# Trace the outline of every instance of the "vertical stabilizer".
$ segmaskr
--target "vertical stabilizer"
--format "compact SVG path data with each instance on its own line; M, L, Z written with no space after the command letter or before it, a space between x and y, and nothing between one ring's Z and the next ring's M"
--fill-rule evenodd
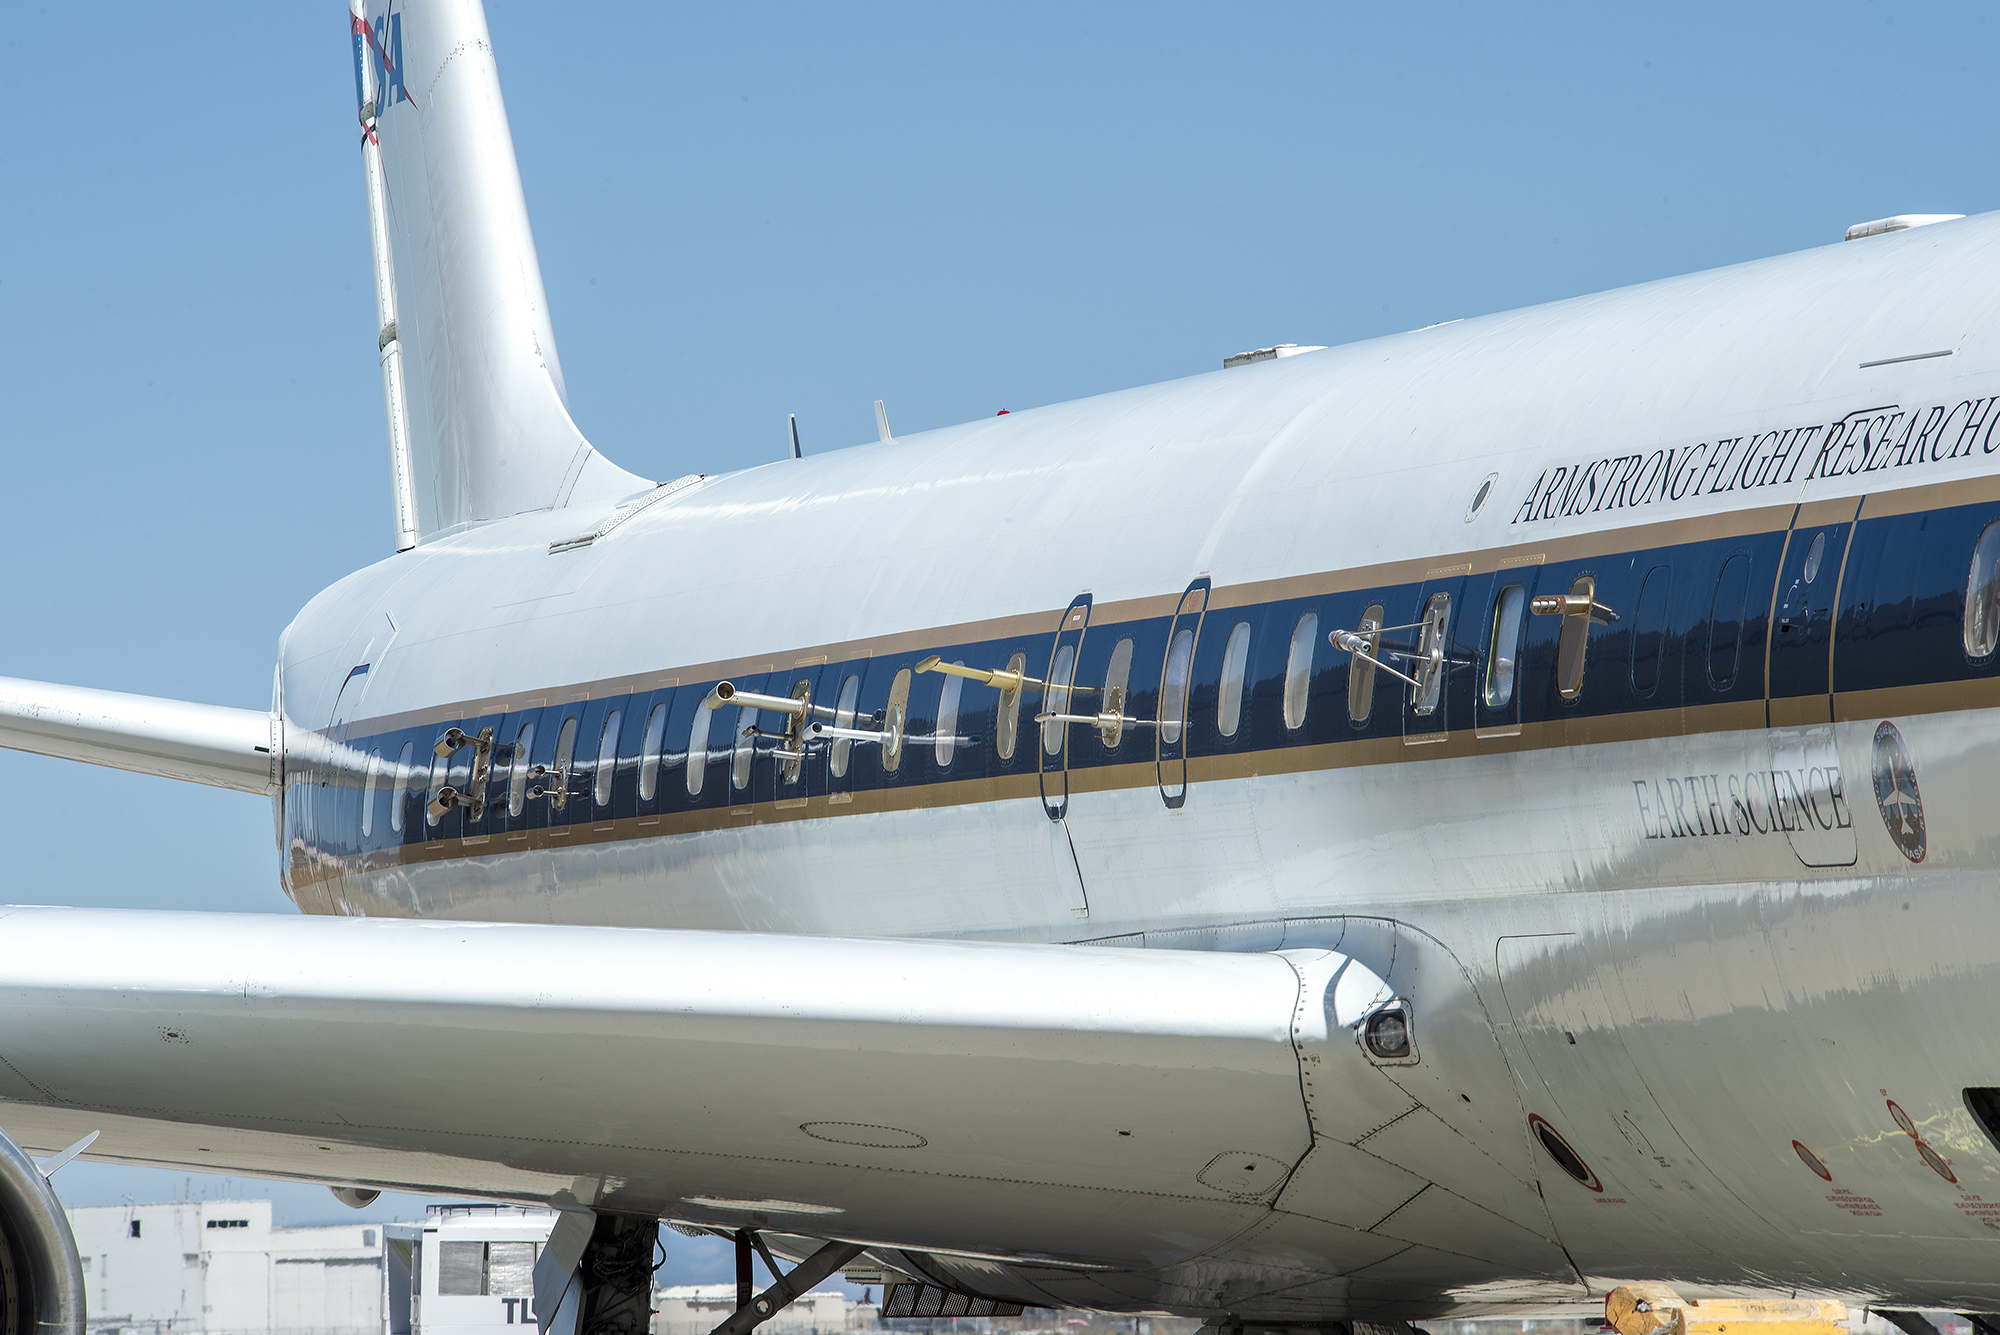
M396 480L398 547L405 545L406 504L413 497L417 539L526 511L621 496L650 485L598 456L572 422L485 17L478 0L358 0L351 11L378 283L379 334L391 444ZM398 452L398 411L407 423L407 446Z

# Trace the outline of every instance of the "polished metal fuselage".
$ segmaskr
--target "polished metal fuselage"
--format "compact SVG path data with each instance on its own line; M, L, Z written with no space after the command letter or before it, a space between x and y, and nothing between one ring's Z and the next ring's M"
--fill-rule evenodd
M978 1237L1028 1238L1050 1199L965 1187L963 1225L937 1227L935 1262L973 1288L1113 1306L1304 1321L1336 1311L1466 1312L1579 1298L1615 1279L1843 1293L1916 1306L1993 1310L2000 1154L1963 1104L1963 1088L1998 1083L1995 791L2000 694L1982 680L1830 702L1826 721L1794 721L1766 700L1676 709L1668 720L1471 727L1229 761L1191 757L1185 804L1165 804L1152 771L1077 770L1059 820L1036 787L996 782L899 802L756 802L709 820L412 846L378 858L349 857L299 809L315 786L361 782L342 737L370 726L512 715L574 696L896 654L1057 626L1080 589L1093 597L1092 625L1168 613L1192 578L1211 579L1210 636L1234 605L1541 565L1574 554L1793 528L1796 508L1894 494L1905 511L2000 501L1989 445L1877 470L1871 451L1824 454L1831 427L1887 405L1949 405L2000 392L1994 301L2000 219L1987 217L1053 407L706 480L581 547L552 551L609 515L543 511L444 537L342 581L299 615L281 650L282 710L299 735L280 812L290 892L308 912L821 935L1108 943L1148 949L1337 952L1364 963L1413 1005L1419 1058L1384 1085L1306 1081L1310 1144L1279 1194L1232 1213L1137 1202L1039 1269L1020 1246L979 1261ZM1754 438L1809 422L1830 425L1758 486L1699 482L1631 507L1538 505L1554 468ZM1919 774L1927 847L1913 862L1871 786L1886 720ZM1567 1140L1589 1177L1575 1181L1534 1137L1540 1123ZM702 1220L699 1183L679 1169L665 1195ZM1778 572L1764 566L1751 601L1768 605Z

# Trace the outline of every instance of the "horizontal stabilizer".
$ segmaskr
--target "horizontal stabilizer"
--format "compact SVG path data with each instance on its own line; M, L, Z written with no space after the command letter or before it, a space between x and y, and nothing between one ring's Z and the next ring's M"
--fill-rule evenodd
M278 793L282 768L282 739L273 716L267 712L200 704L89 688L0 677L0 746L13 749L265 795Z

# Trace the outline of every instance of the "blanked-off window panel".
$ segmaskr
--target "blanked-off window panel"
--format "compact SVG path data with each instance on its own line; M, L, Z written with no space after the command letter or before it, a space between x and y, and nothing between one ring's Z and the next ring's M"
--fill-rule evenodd
M1283 714L1286 727L1291 730L1302 726L1306 716L1313 659L1318 637L1318 618L1316 612L1307 612L1296 623L1289 648L1283 694Z
M569 715L560 727L555 752L553 768L567 795L567 780L572 766L579 723L577 715Z
M1116 643L1108 663L1099 712L1118 716L1118 721L1099 729L1101 739L1107 749L1115 748L1123 738L1123 718L1127 713L1127 699L1134 642L1131 637L1123 637Z
M1012 759L1016 749L1022 697L1028 687L1020 690L1003 691L996 719L996 748L998 756L1004 760ZM1026 657L1025 652L1016 652L1009 659L1005 670L1018 677L1025 673Z
M426 789L426 821L429 826L436 827L443 815L428 807L428 803L435 800L439 792L446 784L451 760L451 756L440 756L433 754Z
M837 728L850 729L854 726L860 679L859 675L849 675L845 679L838 697L833 722ZM846 776L850 760L851 739L837 737L831 745L829 753L829 766L833 777Z
M893 679L884 713L883 763L885 771L894 772L900 768L907 723L908 701L912 679L912 670L905 668L898 671Z
M532 765L531 758L535 727L531 720L522 724L511 753L508 794L508 807L511 818L520 816L524 809Z
M1558 643L1557 668L1559 695L1566 700L1576 699L1580 694L1588 645L1591 614L1587 607L1594 601L1594 577L1582 575L1573 584L1570 591L1572 598L1582 598L1586 610L1564 614Z
M1350 721L1356 724L1366 723L1372 711L1376 671L1375 661L1380 655L1380 630L1383 624L1384 608L1382 604L1371 604L1363 613L1357 627L1357 633L1366 639L1367 660L1351 654L1348 681L1348 710Z
M1419 639L1419 656L1415 674L1421 686L1412 688L1412 713L1425 717L1434 714L1440 701L1448 664L1443 655L1448 642L1451 594L1439 592L1426 601Z

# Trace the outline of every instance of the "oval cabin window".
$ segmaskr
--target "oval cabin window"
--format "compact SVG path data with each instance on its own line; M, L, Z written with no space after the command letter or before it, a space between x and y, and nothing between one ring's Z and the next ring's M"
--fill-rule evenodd
M1316 645L1318 620L1316 612L1308 612L1299 619L1292 634L1288 654L1283 696L1283 714L1286 727L1293 730L1303 725L1306 715L1313 658Z
M1734 685L1738 669L1749 585L1750 560L1747 554L1737 553L1728 558L1719 574L1710 612L1707 672L1712 687L1717 690L1728 690Z
M651 801L656 794L658 775L661 764L668 707L663 703L655 705L650 713L642 747L638 792L640 801Z
M374 823L375 792L379 781L382 764L382 751L377 747L369 755L364 786L361 811L363 839L371 836Z
M1516 584L1502 589L1494 602L1490 644L1482 695L1486 707L1497 709L1510 705L1515 690L1518 656L1526 599L1524 586Z
M702 792L708 760L708 743L716 711L704 704L696 708L691 724L687 753L685 781L686 791L691 796L697 796Z
M1058 650L1054 659L1045 693L1046 705L1044 712L1050 715L1060 715L1068 712L1070 688L1075 666L1075 647L1065 643ZM1062 753L1066 724L1053 718L1043 724L1042 744L1046 755L1053 756Z
M2000 520L1986 526L1977 539L1969 568L1963 622L1963 640L1966 654L1975 660L1990 657L2000 645Z
M955 675L944 675L935 727L934 758L939 768L950 767L955 751L959 708L965 679ZM952 666L964 667L963 661L958 661Z
M613 794L622 710L612 709L606 716L600 738L594 774L594 795L596 804L601 807L609 805Z
M734 745L731 766L731 782L734 789L742 790L748 787L755 755L759 710L746 706L739 706L736 712Z
M1193 629L1184 627L1176 632L1169 648L1163 679L1159 725L1159 734L1162 741L1168 744L1176 743L1180 740L1185 718L1194 636Z
M413 767L414 741L406 741L398 757L392 788L391 827L392 831L399 834L404 831L406 820L406 799L417 775Z
M1238 623L1233 629L1226 644L1221 669L1217 701L1217 728L1223 737L1234 737L1239 729L1251 627L1246 623Z

